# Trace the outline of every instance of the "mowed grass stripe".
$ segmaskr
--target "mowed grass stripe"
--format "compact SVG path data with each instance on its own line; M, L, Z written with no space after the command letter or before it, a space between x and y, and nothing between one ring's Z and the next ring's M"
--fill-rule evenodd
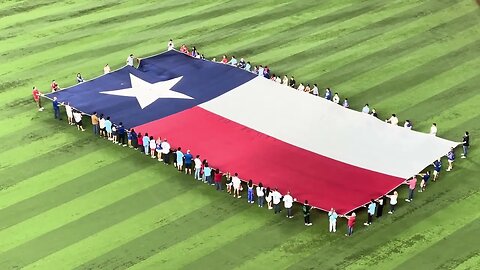
M479 264L480 266L480 251L477 252L477 253L472 256L466 261L463 262L457 266L452 269L459 270L474 270ZM459 250L462 250L462 248L459 248Z
M345 52L354 44L364 42L382 34L387 31L394 30L401 21L397 20L390 23L385 26L385 21L391 21L393 17L400 16L401 18L405 14L409 14L414 10L423 8L417 3L408 3L404 1L398 1L393 3L389 3L388 9L380 5L372 6L365 6L365 10L354 17L350 17L346 20L340 16L340 22L336 24L332 24L321 28L317 31L306 33L306 36L301 38L303 42L298 42L294 39L282 46L265 51L255 55L255 59L260 59L260 61L267 61L272 58L270 54L275 55L274 60L268 64L277 70L286 70L294 74L302 74L301 70L307 70L305 67L310 66L309 71L311 71L313 64L317 69L319 66L319 61L331 53L338 52ZM303 63L300 65L291 67L288 63ZM306 76L312 72L303 72ZM302 81L308 79L301 77ZM311 57L314 55L320 57Z
M141 236L171 223L176 223L176 220L184 216L192 215L201 208L206 206L215 200L210 196L197 196L197 190L191 190L170 198L147 210L129 218L93 235L92 235L42 259L27 267L26 269L33 269L37 268L46 269L54 268L55 266L61 264L64 268L72 269L82 265L83 262L91 260L105 253ZM180 210L175 206L181 205L185 206ZM111 268L112 264L105 264L104 266ZM70 254L75 254L75 256L70 256ZM185 204L186 200L190 203Z
M333 46L325 53L325 48L321 47L309 51L313 54L317 53L323 56L316 61L311 63L306 62L298 69L294 70L295 74L304 74L308 77L302 80L315 80L335 87L350 77L354 73L355 77L365 72L365 68L372 68L376 66L371 64L372 56L377 55L376 59L381 63L394 62L395 58L393 56L401 52L408 53L408 43L419 44L415 46L422 46L422 43L416 41L420 38L424 43L432 40L424 40L423 32L440 25L444 24L446 19L451 20L465 15L472 10L461 3L454 4L454 10L451 10L452 6L443 4L437 1L432 4L427 4L418 7L417 12L434 12L428 16L417 17L412 15L413 10L406 10L405 12L397 14L400 19L392 28L391 23L383 24L381 20L378 24L379 29L385 29L385 32L379 32L379 35L373 36L369 39L353 45L350 44L349 35L344 35L344 43L351 46L348 50L338 50ZM350 95L356 90L360 92L362 89L354 88L356 89L342 89L342 93L346 91ZM319 66L322 67L322 71L313 73L308 71L314 69ZM368 33L372 30L368 28L363 29ZM384 21L392 20L389 16ZM357 31L356 35L363 34Z
M79 172L85 174L92 171L97 171L127 157L131 154L127 151L117 151L113 152L103 149L87 148L80 152L76 152L71 158L69 153L64 153L60 155L60 162L52 162L49 167L45 167L36 174L24 179L21 178L19 182L12 187L0 192L0 210L56 187L74 179L79 177ZM49 152L48 155L58 155Z
M467 261L479 255L480 251L480 247L478 244L478 239L474 237L480 230L480 220L477 219L463 226L460 225L457 230L434 244L428 248L421 251L415 256L398 266L397 269L413 269L417 267L432 267L436 269L452 269L466 261ZM445 252L445 247L448 247L448 252ZM433 257L435 260L431 261Z
M150 187L142 190L89 214L29 241L22 244L1 254L0 255L0 268L4 269L8 269L16 266L23 267L50 255L119 223L175 197L181 192L183 192L190 186L191 191L202 185L194 185L181 181L177 181L178 174L174 171L170 171L164 170L164 174L157 177L164 177L166 181L161 181ZM118 176L126 176L132 174L141 167L147 169L147 166L151 171L154 167L163 166L148 159L143 159L148 163L140 164L143 162L119 162L113 166L109 166L110 170L105 170L89 177L96 179L88 181L82 178L84 185L89 186L88 190L80 190L72 194L65 194L69 201L76 197L80 196L109 183L116 181ZM53 205L43 207L38 214L60 204L58 202ZM103 179L98 185L99 179ZM68 191L64 190L62 195ZM46 247L45 243L50 243ZM176 181L174 185L172 181Z
M42 119L42 112L38 112L38 109L35 104L32 97L32 110L25 110L25 108L19 113L14 115L11 117L7 117L0 120L0 127L2 127L0 130L0 136L5 139L9 136L14 137L13 135L19 131L26 128L33 129L33 126L39 121L36 119Z
M396 57L394 61L379 66L375 65L373 69L369 70L362 74L353 77L349 77L347 81L338 85L339 89L349 88L362 89L367 89L393 78L402 73L419 66L426 64L434 59L442 56L463 47L468 44L477 40L476 34L480 34L480 27L476 24L472 24L470 28L466 28L467 26L463 23L456 23L455 26L458 26L459 31L453 26L451 21L447 30L450 36L449 40L442 42L435 42L435 37L423 32L422 36L427 37L433 42L429 44L427 40L420 37L415 37L413 43L418 44L418 41L422 41L423 46L418 48L407 46L411 49L409 53ZM376 81L371 79L376 77ZM474 13L469 13L469 16ZM404 93L397 93L403 95Z
M7 207L0 210L0 230L14 225L39 214L43 212L72 200L77 197L81 196L110 183L115 181L119 178L133 173L138 170L139 166L147 167L153 165L152 163L148 164L143 164L138 160L133 160L130 162L120 159L107 165L88 172L75 178L49 189L46 191ZM62 177L61 175L56 177Z
M189 238L161 251L154 255L136 264L128 269L156 269L160 266L164 269L180 268L186 265L191 261L196 260L208 254L216 251L226 244L243 235L260 228L271 222L265 218L255 218L247 212L253 210L246 206L246 209L231 217L225 219L205 230L194 235ZM186 252L179 253L179 249Z
M0 231L0 237L2 241L0 244L0 253L38 237L43 234L53 230L109 205L115 202L154 185L165 180L165 178L158 178L158 172L151 170L147 167L146 169L140 169L132 174L124 176L115 181L58 206L45 211L40 214L15 225L4 230ZM31 228L38 228L32 231Z

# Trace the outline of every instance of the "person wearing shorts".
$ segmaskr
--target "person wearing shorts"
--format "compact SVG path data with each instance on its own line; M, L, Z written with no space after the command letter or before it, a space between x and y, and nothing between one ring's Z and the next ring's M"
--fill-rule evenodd
M183 171L184 154L183 153L181 150L181 146L180 148L179 146L176 152L176 162L178 171Z
M73 113L73 116L78 130L85 131L85 129L83 127L82 117L82 113L79 111L75 110Z
M233 197L241 198L240 193L241 181L238 176L238 173L235 173L233 178L232 176L233 195Z
M228 194L232 194L232 178L229 172L227 172L226 175L226 189L228 190L226 190Z
M70 125L75 125L75 123L73 119L73 110L68 101L65 105L65 109L67 117L68 123Z
M192 166L193 156L188 149L184 157L185 170L185 174L192 174Z
M105 124L105 130L108 140L113 140L112 135L112 122L110 121L110 117L107 117L104 124Z
M433 177L432 181L434 181L434 183L437 179L441 170L442 165L441 160L442 159L439 159L433 162L434 171L433 169Z
M265 195L265 199L267 203L268 210L269 210L273 209L272 202L272 192L268 186L266 189Z
M33 89L32 93L34 101L35 101L38 107L38 111L42 111L45 109L42 106L41 101L41 97L40 99L41 94L39 90L34 86Z
M101 114L99 118L99 122L100 134L101 137L106 137L105 121L106 121L103 114Z

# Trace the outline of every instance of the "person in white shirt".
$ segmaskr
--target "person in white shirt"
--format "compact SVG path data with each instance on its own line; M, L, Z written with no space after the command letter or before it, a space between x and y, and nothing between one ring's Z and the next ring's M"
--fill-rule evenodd
M174 44L172 39L170 39L167 46L167 50L169 51L174 49Z
M74 125L75 123L73 121L73 112L72 108L68 102L65 105L65 109L67 116L68 122L70 125Z
M131 54L127 57L126 61L126 65L131 66L133 67L134 65L134 56L135 55Z
M395 114L391 114L393 115L388 119L386 121L387 123L391 123L393 125L398 125L399 120L398 119Z
M329 222L329 232L336 232L336 224L338 216L334 208L330 208L332 209L328 212Z
M262 183L260 182L256 188L256 193L258 200L258 207L263 207L264 203L264 197L265 193L264 188Z
M238 172L237 174L236 172L232 178L232 185L234 190L233 193L233 197L241 198L240 194L241 182L241 181L238 176Z
M275 78L275 82L279 84L283 83L282 82L281 78L279 77L281 76L279 76Z
M291 197L290 192L286 192L288 193L283 197L284 206L287 211L287 213L286 217L289 218L293 218L292 212L292 208L294 200L292 196Z
M339 104L340 100L340 98L338 94L339 93L335 93L332 100L334 103Z
M272 196L273 192L271 191L269 187L267 187L265 191L265 199L267 203L268 210L269 210L273 209L272 204Z
M430 134L434 136L436 136L437 132L437 127L436 123L432 123L432 125L430 129Z
M297 89L298 91L302 91L302 93L305 89L305 85L304 87L303 83L300 83Z
M370 111L369 105L368 104L364 104L366 105L362 108L362 112L368 114Z
M100 137L105 137L107 136L105 128L105 119L102 113L99 118L99 125L100 133Z
M73 113L73 117L77 126L77 129L82 131L86 131L85 130L83 127L82 117L82 113L80 111L74 110Z
M390 212L389 210L388 214L392 214L394 213L398 198L398 194L397 191L393 191L393 194L391 195L386 195L390 200Z
M412 128L412 124L410 120L406 120L404 124L404 127L411 130Z
M169 143L168 143L166 138L165 137L162 143L161 142L162 154L162 158L165 164L169 164L170 160L170 149L171 147Z
M194 160L195 171L194 175L194 179L200 181L202 180L200 174L202 163L201 158L200 160L200 155L196 155L196 158Z
M289 83L288 76L286 75L284 75L282 82L283 85L287 85L288 87Z
M104 73L105 74L111 73L110 72L111 70L108 64L106 64L103 69Z
M281 212L280 204L282 196L280 192L279 192L277 188L275 188L275 189L272 193L272 201L275 215L276 214Z
M317 86L317 84L314 84L313 88L312 89L312 94L316 96L319 96L319 90Z

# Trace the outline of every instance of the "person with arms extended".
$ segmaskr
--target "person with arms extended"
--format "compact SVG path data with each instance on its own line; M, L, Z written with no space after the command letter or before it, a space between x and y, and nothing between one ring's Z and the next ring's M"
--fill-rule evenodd
M34 85L32 93L34 101L35 101L38 107L38 111L42 111L45 109L42 106L41 102L41 98L40 98L42 94Z
M332 209L328 212L329 222L329 232L336 232L336 224L338 216L334 208L330 208Z
M348 220L347 223L347 234L344 235L348 237L351 236L352 236L354 228L356 221L356 216L355 212L351 212L353 213L349 216L347 215L343 216Z

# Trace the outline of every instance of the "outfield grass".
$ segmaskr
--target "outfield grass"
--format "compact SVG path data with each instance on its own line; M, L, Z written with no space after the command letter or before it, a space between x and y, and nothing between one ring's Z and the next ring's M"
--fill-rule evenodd
M0 269L179 269L450 269L480 269L479 163L476 139L480 133L480 10L473 0L331 0L323 1L244 0L240 1L186 0L136 1L37 0L33 1L0 1L0 127ZM44 112L37 112L31 97L31 88L34 84L46 92L53 78L63 87L73 85L77 71L87 79L100 75L106 62L114 69L122 66L127 55L147 56L165 50L170 37L178 47L182 43L194 45L209 58L229 54L245 58L256 64L268 64L275 73L293 75L300 81L331 87L343 97L347 96L353 108L358 109L367 102L383 117L396 112L401 120L411 119L416 130L427 132L432 122L438 122L439 136L459 141L465 130L470 131L473 145L468 159L458 159L452 172L442 172L440 180L429 187L426 193L418 194L412 204L403 203L407 189L401 188L399 210L392 216L383 217L368 228L362 228L367 213L360 211L356 232L352 238L343 237L345 222L341 220L337 234L328 234L325 213L315 212L312 227L305 227L297 210L295 219L288 219L232 198L137 153L114 145L55 120L49 104Z

